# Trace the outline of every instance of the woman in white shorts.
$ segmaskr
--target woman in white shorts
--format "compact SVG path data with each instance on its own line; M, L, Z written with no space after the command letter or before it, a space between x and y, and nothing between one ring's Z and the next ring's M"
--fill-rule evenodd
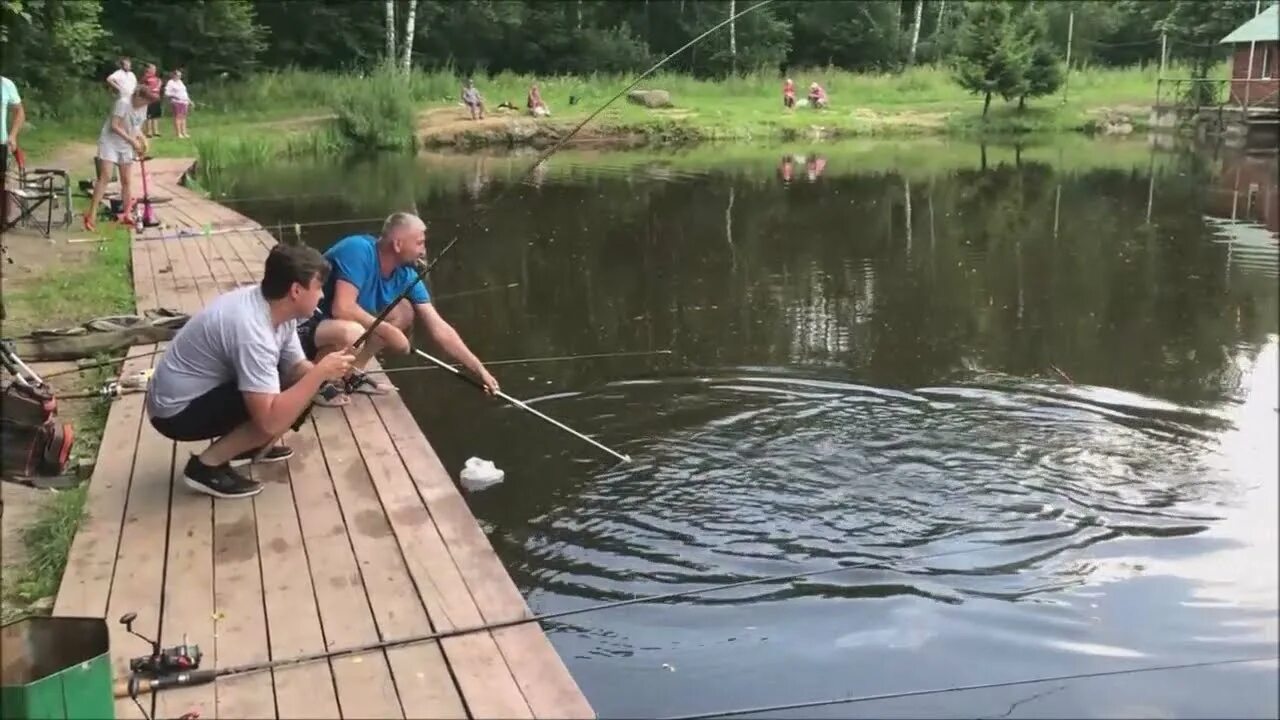
M98 140L99 175L95 183L92 201L83 219L85 230L94 231L96 213L111 177L113 165L119 168L122 213L119 220L127 223L132 210L131 166L136 158L146 156L147 142L141 131L146 119L146 109L149 103L155 101L159 95L140 85L130 98L117 100L100 133Z

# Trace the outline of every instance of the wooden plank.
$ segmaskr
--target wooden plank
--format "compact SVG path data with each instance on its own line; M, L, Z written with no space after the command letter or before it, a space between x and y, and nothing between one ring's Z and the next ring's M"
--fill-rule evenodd
M314 415L315 425L354 553L357 559L380 639L407 637L433 632L426 613L418 598L377 495L342 412L326 409ZM397 648L387 652L402 705L407 714L417 717L455 717L465 714L439 645L429 643ZM504 717L525 717L528 713L513 704L503 703ZM523 704L517 689L516 698Z
M316 595L309 570L311 563L304 543L290 484L292 480L287 463L271 463L254 469L254 477L265 485L263 491L254 500L265 604L271 658L285 658L325 651L325 646ZM317 662L278 669L272 673L279 718L340 718L332 671L328 662ZM317 479L298 477L298 482L313 482ZM328 557L318 557L316 562L327 563Z
M152 638L159 635L163 597L162 590L164 576L173 450L173 443L162 437L144 418L140 432L113 583L106 616L109 620L113 673L116 678L128 678L128 658L148 654L151 649L147 643L125 631L114 619L128 612L138 612L135 630ZM130 699L116 700L116 718L140 718L139 710Z
M100 447L108 452L100 452L89 482L85 503L85 516L76 532L54 606L54 614L64 616L103 617L107 610L124 519L143 412L144 397L139 394L121 397L110 408ZM155 346L133 346L122 368L122 375L131 374L150 367L155 356L137 356L152 351Z
M387 515L404 559L436 631L481 625L481 616L399 457L376 412L367 397L354 397L346 412L355 439ZM474 717L509 717L518 712L529 713L528 706L490 633L475 633L444 640L441 644L457 683Z
M186 462L191 455L200 452L206 443L176 443L172 474L173 490L170 505L167 563L164 579L164 610L161 643L166 647L182 642L184 636L205 651L202 667L215 667L223 663L218 650L214 617L212 543L213 499L186 488L182 478ZM218 685L208 684L164 691L156 694L156 717L174 718L192 710L198 711L202 717L214 717Z
M507 574L463 499L406 407L395 394L373 398L373 403L441 534L464 578L486 622L492 623L527 618L530 614L518 590Z
M531 616L529 609L434 452L404 404L396 395L377 397L373 403L405 466L413 479L486 622L490 623ZM594 718L594 712L540 626L531 623L493 632L494 637L534 714L539 717Z
M220 666L225 666L270 661L267 627L263 604L262 572L259 564L258 539L254 499L247 501L218 500L213 503L214 521L213 549L214 571L213 583L217 622L217 658ZM272 674L264 672L228 678L220 681L217 694L217 716L223 718L274 718L276 713Z
M292 487L306 554L311 559L310 572L320 614L326 650L378 642L379 638L359 570L313 424L308 422L290 440L296 454L288 461ZM375 718L404 717L385 653L374 651L357 656L340 658L330 661L342 716Z

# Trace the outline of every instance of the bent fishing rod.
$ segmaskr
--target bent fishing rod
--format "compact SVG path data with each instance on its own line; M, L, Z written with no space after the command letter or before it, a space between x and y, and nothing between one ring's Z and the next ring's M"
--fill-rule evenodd
M758 9L771 4L775 0L762 0L716 24L657 62L580 122L568 133L547 150L539 154L517 183L507 186L508 189L525 182L536 170L543 163L562 148L588 123L645 79L664 66L671 60L725 26ZM410 283L376 316L374 321L354 343L353 347L362 346L398 303L407 298L419 281L425 285L425 278L439 262L457 243L460 236L456 234L430 263L416 261L417 274L414 281ZM507 189L489 204L490 208L504 197Z
M970 554L990 549L987 545L898 558L879 559L783 575L777 575L601 603L585 607L531 615L508 620L370 643L263 662L250 663L222 668L201 670L197 666L144 678L136 673L128 680L115 685L115 697L135 697L140 694L173 688L207 684L221 678L274 670L279 668L426 642L442 640L482 632L487 632L530 623L537 623L571 616L647 603L653 603L750 586L791 581L849 571L875 568L892 569L906 563ZM131 613L120 620L132 620Z

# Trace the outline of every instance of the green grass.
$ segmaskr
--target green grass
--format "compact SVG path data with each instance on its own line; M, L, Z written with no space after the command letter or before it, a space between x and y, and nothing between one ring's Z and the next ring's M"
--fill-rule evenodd
M624 133L656 140L753 140L807 137L820 125L827 135L851 136L944 134L963 135L1088 130L1092 111L1121 106L1144 109L1153 101L1157 71L1154 67L1074 69L1069 76L1067 92L1031 100L1025 113L997 98L987 119L981 117L982 100L958 87L945 67L919 66L900 73L854 73L836 69L795 70L793 76L802 94L810 81L822 82L831 99L831 109L785 111L781 106L781 79L769 72L718 80L705 80L677 74L657 74L640 85L641 89L665 89L671 93L675 108L653 111L619 100L598 116L590 128L598 134ZM163 137L153 142L153 154L160 156L196 155L212 166L302 154L331 154L357 148L410 148L417 114L439 108L457 108L462 77L447 68L400 75L378 70L366 75L290 70L265 72L239 82L194 83L190 90L197 103L188 122L195 141L174 140L169 119L162 120ZM492 113L503 100L522 108L528 87L536 81L553 113L552 124L564 128L576 124L631 82L633 75L538 76L504 73L476 79ZM42 158L70 139L94 143L110 101L99 86L90 83L57 107L32 106L22 144L33 158ZM301 117L337 117L305 126L273 127L270 123ZM1146 113L1133 112L1133 119L1140 127ZM1187 75L1174 66L1166 75ZM1225 63L1214 75L1226 76ZM496 141L477 135L478 143ZM581 101L569 106L571 94Z
M47 609L36 610L30 607L32 603L55 595L65 568L71 545L83 514L88 483L83 483L75 488L53 494L38 513L34 522L22 532L22 541L29 555L24 566L5 569L5 584L0 611L0 622L7 623L28 615L47 614Z
M20 335L32 329L54 327L81 322L88 317L134 312L135 302L130 266L131 257L129 235L125 228L105 225L101 230L101 239L92 255L79 265L49 268L39 278L23 279L22 286L6 290L6 335Z

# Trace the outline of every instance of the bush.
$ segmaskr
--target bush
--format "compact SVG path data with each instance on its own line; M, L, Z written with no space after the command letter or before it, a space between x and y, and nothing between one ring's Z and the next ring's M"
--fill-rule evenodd
M410 77L386 65L359 82L350 84L338 91L334 107L338 132L355 146L365 149L378 150L412 149L416 147L416 115L414 99L410 90Z

